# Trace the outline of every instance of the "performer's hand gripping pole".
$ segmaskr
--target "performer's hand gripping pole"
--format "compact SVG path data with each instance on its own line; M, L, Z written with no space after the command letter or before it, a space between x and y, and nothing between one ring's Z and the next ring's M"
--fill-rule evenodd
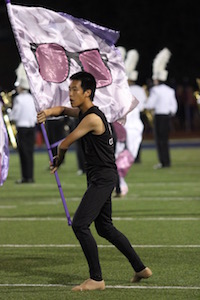
M55 174L55 176L57 184L60 194L64 208L66 216L68 220L68 225L70 226L72 224L70 216L65 199L61 185L59 177L57 171L53 174ZM46 145L48 152L49 157L51 162L53 162L53 156L51 148L46 131L45 127L43 123L41 123L41 128Z

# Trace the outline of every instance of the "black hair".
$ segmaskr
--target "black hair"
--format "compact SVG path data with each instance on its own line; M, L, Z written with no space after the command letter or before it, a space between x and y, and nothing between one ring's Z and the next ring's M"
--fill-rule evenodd
M96 88L96 83L95 79L93 75L87 72L82 71L74 74L70 77L70 80L77 80L81 81L81 86L84 92L89 89L90 91L91 89L91 93L90 98L92 102L93 100Z

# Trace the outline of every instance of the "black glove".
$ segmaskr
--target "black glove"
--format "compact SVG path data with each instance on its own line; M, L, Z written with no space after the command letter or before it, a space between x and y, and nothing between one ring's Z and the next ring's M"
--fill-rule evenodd
M66 149L60 149L59 147L58 151L58 155L54 157L53 158L53 167L57 167L58 168L60 166L64 159L66 151L68 150Z

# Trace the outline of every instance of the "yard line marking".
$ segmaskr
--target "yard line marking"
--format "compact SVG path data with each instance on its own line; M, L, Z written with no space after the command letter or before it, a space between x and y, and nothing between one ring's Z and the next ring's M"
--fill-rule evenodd
M193 221L200 220L200 217L144 217L140 218L130 217L122 217L124 218L118 217L113 217L113 220L120 221L135 221L133 220L142 221Z
M143 217L139 218L135 217L113 217L112 219L115 221L199 221L200 219L200 217ZM2 217L1 216L0 221L4 222L2 221L67 221L67 219L62 217L61 218L45 217L6 217Z
M198 286L132 286L114 285L109 285L105 287L108 289L171 289L188 290L200 290L200 287ZM65 288L73 285L69 284L71 285L57 284L0 284L0 287L52 287L54 288L61 287Z
M2 205L1 204L0 209L12 209L18 207L15 205Z
M31 202L27 202L22 204L28 206L33 205L37 205L35 206L40 205L56 205L61 203L60 199L54 199L56 200L49 201L45 201Z
M139 201L199 201L200 199L200 197L178 197L174 196L170 197L156 196L148 197L133 195L134 196L128 195L127 197L127 195L123 197L125 198L117 198L111 199L115 202L116 201L130 201L130 200L134 201L138 200Z
M173 195L174 196L168 197L158 196L154 196L150 197L140 196L136 194L130 194L128 195L127 195L122 198L112 198L113 204L114 202L134 201L199 201L200 199L200 197L196 196L192 197L177 197ZM41 201L37 201L23 202L23 205L31 206L32 205L56 205L60 203L60 198L58 198L52 199L52 201L47 198L47 200ZM67 198L67 201L70 202L80 202L82 197L70 197L72 198Z
M78 244L0 244L0 248L78 248L81 246ZM200 248L200 245L132 245L132 247L137 248ZM104 245L100 244L99 246L98 244L98 248L115 248L115 246L113 245Z
M199 290L200 288L200 287L196 286L198 287L184 286L127 286L117 285L115 286L109 285L107 286L106 287L106 288L115 289L181 289L185 290L186 289L195 290Z
M142 286L134 285L136 286L128 285L107 285L106 288L111 289L155 289L166 290L164 289L170 290L174 289L183 290L200 290L200 287L198 286Z
M135 183L131 182L128 182L128 185L131 186L135 187L140 186L138 187L142 186L140 187L147 186L156 186L160 187L162 186L166 187L166 183L168 187L169 186L175 186L175 187L179 185L180 186L196 186L194 187L198 186L198 182L189 182L185 181L177 182L170 182L165 181L161 182L136 182L138 183L134 182Z

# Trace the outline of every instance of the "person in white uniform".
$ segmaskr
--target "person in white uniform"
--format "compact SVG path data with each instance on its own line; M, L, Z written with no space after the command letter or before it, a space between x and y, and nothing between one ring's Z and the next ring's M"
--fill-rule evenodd
M14 97L13 102L13 107L9 115L9 119L15 122L17 130L17 146L19 154L20 159L21 171L21 178L15 182L19 184L24 183L34 183L34 157L35 129L36 124L37 120L37 115L35 107L34 102L33 96L30 94L28 81L22 64L21 63L16 71L17 75L17 80L15 84L18 95Z
M129 150L133 157L133 160L135 160L138 154L139 149L142 141L143 132L144 128L143 122L142 122L140 117L140 113L144 108L144 103L147 97L143 88L136 83L138 76L138 71L135 70L135 68L139 59L139 54L137 50L132 49L127 52L125 62L125 68L128 79L129 87L130 85L130 90L133 96L136 97L139 103L132 111L128 113L124 127L126 131L126 148ZM120 187L122 196L126 195L128 191L128 186L126 182L124 177L120 177ZM123 49L119 48L120 51L124 51ZM122 56L124 54L121 52Z
M132 95L134 95L139 101L139 102L138 106L129 113L126 120L125 127L127 133L127 137L126 144L127 142L127 147L135 159L137 157L140 145L141 145L144 127L144 125L142 121L141 122L140 114L144 109L144 104L146 100L147 97L143 88L134 82L138 79L133 80L133 77L130 77L128 81Z
M170 153L169 144L170 122L171 116L175 115L178 107L174 89L167 85L165 82L167 80L168 72L164 69L166 64L171 56L171 52L165 47L157 56L154 61L153 75L154 85L150 90L145 106L145 108L150 110L154 110L154 133L157 150L159 163L153 167L154 169L158 169L172 166L171 165Z

